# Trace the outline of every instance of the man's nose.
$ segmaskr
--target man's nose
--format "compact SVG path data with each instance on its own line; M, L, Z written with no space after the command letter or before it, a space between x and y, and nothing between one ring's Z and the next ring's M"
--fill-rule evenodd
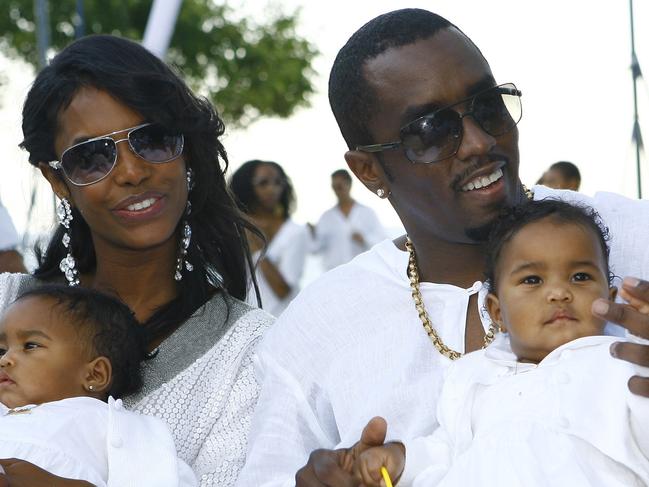
M457 157L461 160L467 160L477 156L482 156L490 152L496 144L496 138L488 134L475 120L471 113L462 116L462 139L457 152Z

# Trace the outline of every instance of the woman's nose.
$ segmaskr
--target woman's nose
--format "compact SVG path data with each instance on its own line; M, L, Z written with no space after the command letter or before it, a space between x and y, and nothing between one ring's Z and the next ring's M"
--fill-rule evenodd
M115 180L119 184L126 184L134 186L138 186L144 180L148 177L152 168L152 164L137 156L132 150L126 138L122 139L116 144L117 148L117 158L116 165L113 171Z

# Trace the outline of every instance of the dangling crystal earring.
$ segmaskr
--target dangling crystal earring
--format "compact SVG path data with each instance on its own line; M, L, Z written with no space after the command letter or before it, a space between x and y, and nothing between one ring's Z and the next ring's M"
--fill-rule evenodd
M190 262L186 260L187 250L190 244L192 231L187 219L185 219L183 223L182 237L181 239L174 277L176 281L182 281L182 275L183 267L190 272L193 270L193 266ZM187 171L187 203L185 213L185 218L189 217L191 213L191 203L188 196L193 188L193 171L190 167Z
M62 243L68 251L66 257L61 260L59 267L62 273L64 274L69 286L75 286L79 284L79 276L78 271L76 268L76 262L71 252L70 236L68 232L73 218L70 203L66 198L62 198L57 206L56 213L60 223L66 230L62 238Z

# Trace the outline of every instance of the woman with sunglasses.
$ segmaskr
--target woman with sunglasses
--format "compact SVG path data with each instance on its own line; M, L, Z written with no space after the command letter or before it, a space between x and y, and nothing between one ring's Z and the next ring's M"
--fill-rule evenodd
M249 416L258 395L251 359L257 341L270 322L270 316L245 304L251 258L244 233L260 234L240 213L227 191L224 174L228 159L219 139L225 128L210 103L195 96L170 68L138 44L112 36L90 36L72 43L38 74L26 98L23 113L23 147L29 154L29 162L40 169L60 201L57 212L60 222L33 276L4 274L0 282L0 310L20 292L46 282L59 281L115 294L133 309L146 337L149 353L144 365L144 386L141 393L123 399L132 410L162 418L171 428L180 458L191 466L202 486L233 484L244 461ZM36 485L87 485L82 482L55 477L24 462L0 462L7 472L0 480L13 486Z
M262 308L278 317L297 293L307 252L309 239L306 228L293 222L290 217L295 201L293 188L289 179L280 165L270 161L252 160L243 164L232 176L230 187L241 210L247 213L253 223L263 232L267 246L262 256L263 240L256 235L248 233L249 242L256 265L256 280L258 284ZM254 300L248 299L252 305Z

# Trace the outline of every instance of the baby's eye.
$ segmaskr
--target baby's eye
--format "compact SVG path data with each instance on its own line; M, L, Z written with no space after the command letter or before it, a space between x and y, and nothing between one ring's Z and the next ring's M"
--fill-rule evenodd
M589 274L584 272L580 272L573 275L573 281L580 282L591 280L592 280L592 276Z
M522 284L533 285L540 284L542 279L538 276L534 275L530 275L523 278L521 281Z
M34 342L26 342L24 346L24 349L27 350L32 350L40 347L40 345Z
M7 350L5 348L1 347L0 348L0 357L4 356L6 354Z

